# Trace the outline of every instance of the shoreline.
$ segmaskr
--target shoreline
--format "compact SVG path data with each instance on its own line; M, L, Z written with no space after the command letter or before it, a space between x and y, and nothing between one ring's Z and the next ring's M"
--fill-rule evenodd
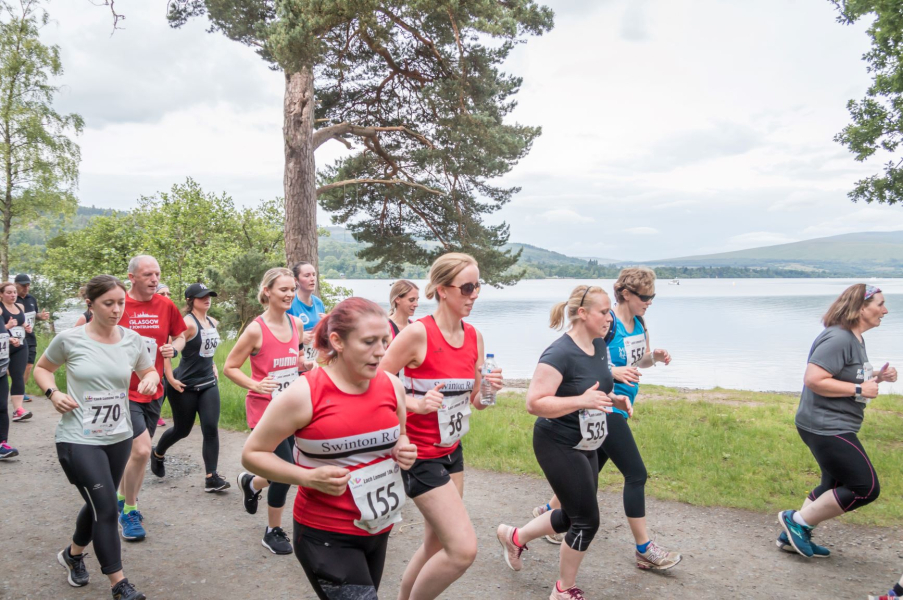
M778 390L748 390L718 387L710 388L699 388L680 386L670 386L650 384L643 384L645 388L654 389L667 389L682 393L711 392L721 391L759 394L797 396L802 392L798 391ZM503 388L500 393L509 392L526 392L532 379L528 378L515 378L513 379L503 379Z

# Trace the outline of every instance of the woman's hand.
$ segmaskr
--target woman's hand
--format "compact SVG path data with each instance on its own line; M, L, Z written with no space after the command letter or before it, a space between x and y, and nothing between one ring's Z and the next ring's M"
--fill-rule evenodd
M303 332L302 337L302 341L303 345L307 346L311 346L313 342L314 336L313 330Z
M18 325L18 324L15 318L10 318L6 325L7 330L8 330Z
M503 383L502 368L497 368L485 374L482 374L482 378L489 382L492 388L499 392L503 387Z
M394 459L403 470L409 470L416 460L417 454L417 447L411 443L406 435L401 435L392 451L392 455Z
M31 324L26 322L26 323L24 326L24 328L25 332L29 334L33 332L33 328Z
M877 397L879 393L878 380L877 378L866 381L861 384L862 393L861 395L866 398L873 399Z
M140 381L137 388L138 393L144 395L152 395L156 392L159 381L156 375L156 372L151 372L146 375Z
M585 409L604 410L614 405L608 395L598 390L599 386L599 382L596 382L593 386L586 390L580 397L582 404Z
M55 408L59 413L64 414L78 408L78 403L67 394L56 390L50 397L50 400Z
M611 394L610 398L613 402L613 406L625 412L632 417L633 415L633 408L632 404L627 396L621 395Z
M21 344L21 339L13 336L12 335L9 339L10 344L14 347L19 347Z
M877 376L877 380L879 383L884 382L897 382L897 370L892 367L883 369L879 372Z
M640 380L641 374L638 368L630 366L626 366L622 367L615 367L611 368L614 379L631 387L634 387L633 383L638 383Z
M269 375L262 380L255 383L253 390L258 393L264 395L268 395L277 389L278 389L279 385L274 381L273 377Z
M326 494L334 496L340 496L345 492L350 476L350 471L344 468L333 466L326 466L313 469L304 469L301 480L301 485L304 487L315 489Z
M671 357L667 350L663 349L655 349L652 353L654 362L663 362L666 366L670 364L671 360Z
M174 389L180 393L184 392L185 386L182 382L178 380L173 377L170 377L167 373L167 380L170 386Z
M444 383L436 385L432 390L427 391L423 397L417 399L417 408L416 412L419 414L427 414L438 411L442 404L445 396L439 391L444 385Z

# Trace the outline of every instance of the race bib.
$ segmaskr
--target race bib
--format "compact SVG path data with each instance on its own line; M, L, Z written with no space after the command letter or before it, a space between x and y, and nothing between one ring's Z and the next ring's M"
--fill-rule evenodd
M271 393L271 397L274 401L279 394L283 391L294 381L298 378L298 371L296 366L291 368L268 372L268 375L273 378L278 387Z
M603 411L594 409L581 409L579 412L579 424L582 440L574 448L579 450L592 451L598 449L604 441L607 435L607 413Z
M88 392L84 394L82 407L83 429L84 436L90 438L98 438L130 432L128 417L128 395L126 390L109 390L111 391Z
M25 321L25 325L29 325L33 328L35 324L36 316L36 311L24 312Z
M645 335L628 336L624 338L624 346L626 357L626 365L631 367L635 366L644 356L646 349L646 342Z
M9 333L0 334L0 361L8 361L9 357L9 341L10 337Z
M354 525L371 534L375 534L389 526L402 520L400 512L405 500L405 495L399 465L390 458L353 472L348 484L354 501L360 513L360 519L354 520Z
M304 360L309 361L316 361L318 357L318 350L312 345L303 345Z
M20 339L24 339L26 335L25 330L23 326L16 326L9 329L9 334L13 337Z
M870 362L865 362L861 371L862 375L862 382L869 381L874 378L874 371L873 367ZM860 403L868 405L871 399L860 395L856 395L855 400Z
M146 349L150 355L152 361L156 364L157 343L156 339L148 337L142 336L143 341Z
M441 447L451 447L467 434L469 430L469 417L471 413L469 392L455 396L446 396L441 407L437 412L441 441L437 446Z
M208 358L213 357L220 340L218 332L215 328L200 330L201 338L201 345L199 355L202 357Z

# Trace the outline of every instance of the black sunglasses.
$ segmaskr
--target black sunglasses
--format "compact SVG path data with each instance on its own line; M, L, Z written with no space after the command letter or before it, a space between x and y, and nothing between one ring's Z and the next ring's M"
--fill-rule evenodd
M449 287L453 287L458 288L463 296L471 296L475 290L479 290L481 287L481 282L475 283L467 283L459 286L451 285L446 286Z
M648 302L654 299L656 295L655 294L649 295L640 294L634 290L629 288L624 288L629 291L639 298L643 302Z

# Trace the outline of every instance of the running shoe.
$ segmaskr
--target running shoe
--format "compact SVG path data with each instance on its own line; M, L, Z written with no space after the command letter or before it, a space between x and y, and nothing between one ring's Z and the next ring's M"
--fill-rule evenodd
M67 580L70 586L75 587L81 587L89 584L89 575L84 563L84 559L87 553L84 553L76 557L72 556L70 552L70 548L68 546L58 553L58 562L68 570Z
M0 460L11 458L19 455L18 450L9 446L5 441L0 444Z
M26 395L24 395L23 400L23 402L32 402L32 398L30 396Z
M513 536L516 528L502 524L497 528L497 538L503 549L503 557L507 565L514 571L520 571L524 565L521 557L524 551L528 549L526 545L519 546L513 542Z
M33 416L31 412L24 409L24 408L20 407L12 414L11 421L21 421L29 419Z
M114 586L111 591L114 600L146 600L146 596L142 593L138 592L132 584L127 579L123 579Z
M211 476L205 478L205 492L209 493L222 491L231 487L229 483L221 477L218 473L214 472Z
M150 468L154 475L160 478L165 477L165 456L158 456L156 450L156 446L153 446L150 458Z
M788 540L797 553L807 558L814 556L811 544L811 528L800 525L794 521L793 516L797 511L793 510L787 510L779 513L778 517L779 522L787 536Z
M555 533L553 534L544 536L544 538L547 542L558 545L562 544L566 533ZM535 507L532 512L532 516L536 518L549 511L548 504Z
M868 596L869 600L895 600L900 597L895 593L893 589L885 595L876 596L872 595Z
M796 551L790 543L786 533L783 530L776 541L776 546L783 551L790 553L796 553ZM831 553L829 549L825 547L816 544L810 540L810 545L813 552L813 557L820 558L825 558L829 557Z
M119 525L121 536L125 541L139 541L145 539L146 532L142 524L144 518L137 509L125 514L120 514L119 519Z
M262 545L268 549L273 553L279 555L285 555L293 553L292 545L287 535L281 527L276 527L270 530L268 527L262 540Z
M157 426L161 427L165 427L166 426L166 422L164 421L162 417L160 417L157 422Z
M117 500L118 511L119 515L121 515L124 509L125 500L124 499L121 499Z
M652 541L650 541L645 553L635 552L637 567L644 570L666 570L675 566L681 561L682 557L679 553L667 550L658 546Z
M586 600L583 591L579 588L575 586L563 591L559 591L557 581L553 588L553 590L548 600Z
M237 478L237 483L243 494L243 502L245 510L250 514L256 514L258 507L258 503L261 493L261 491L253 492L251 488L251 482L253 481L254 475L246 472L241 472Z

